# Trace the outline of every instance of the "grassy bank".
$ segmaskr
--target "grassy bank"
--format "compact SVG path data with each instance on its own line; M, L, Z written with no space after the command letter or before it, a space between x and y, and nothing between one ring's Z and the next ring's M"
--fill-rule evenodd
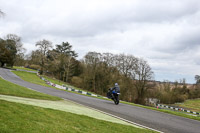
M47 85L44 81L39 78L35 73L31 73L23 71L11 71L14 73L18 76L25 81L40 85L48 87L56 88L55 87Z
M174 105L185 108L192 111L199 112L200 112L200 99L190 99L192 100L187 100L183 103L177 104Z
M96 119L82 115L78 115L61 111L59 111L51 109L47 109L39 107L27 105L16 103L9 102L2 100L0 100L1 104L0 105L0 132L16 132L14 133L23 132L31 133L34 132L46 132L50 133L59 132L76 133L89 132L93 133L94 132L99 133L106 132L110 132L133 133L133 132L137 133L154 132L148 130L137 128L130 126L108 122Z
M33 90L31 90L27 88L14 84L5 80L1 78L0 79L0 94L9 95L23 97L32 98L39 99L54 100L61 100L61 98L53 96L52 96L45 94L37 92Z
M67 100L54 101L46 100L42 100L30 98L25 98L13 96L1 95L0 93L0 100L3 100L11 102L20 103L22 104L35 106L45 108L57 110L67 112L73 113L75 114L88 116L96 119L103 120L110 122L126 125L137 127L139 126L132 125L128 123L118 119L105 114L99 112L95 110L91 109L79 104L77 104Z
M17 69L29 71L36 71L34 72L38 71L33 69L21 67L17 66L13 66L14 69Z

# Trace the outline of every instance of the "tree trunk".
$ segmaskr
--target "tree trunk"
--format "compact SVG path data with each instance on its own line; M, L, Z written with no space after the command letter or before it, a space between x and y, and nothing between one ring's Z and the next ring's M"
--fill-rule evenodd
M70 64L71 66L70 62L71 64L71 57L69 57L69 59L67 67L67 71L66 78L66 82L68 82L69 76Z

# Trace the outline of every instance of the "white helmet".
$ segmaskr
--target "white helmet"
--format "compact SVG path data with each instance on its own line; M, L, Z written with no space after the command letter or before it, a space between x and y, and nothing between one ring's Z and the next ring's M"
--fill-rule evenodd
M115 83L115 86L118 86L118 83Z

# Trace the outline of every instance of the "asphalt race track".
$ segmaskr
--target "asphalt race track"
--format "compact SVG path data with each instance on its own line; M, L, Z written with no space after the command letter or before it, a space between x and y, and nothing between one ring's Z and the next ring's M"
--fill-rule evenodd
M51 88L38 85L24 81L14 74L8 69L6 69L0 68L0 76L6 80L25 87L30 88L37 91L66 99L85 105L94 108L114 115L139 124L167 133L200 133L200 121L198 121L173 115L168 114L143 108L133 106L120 103L119 105L115 105L112 101L103 100L95 98L82 95L80 95L68 92L61 90Z

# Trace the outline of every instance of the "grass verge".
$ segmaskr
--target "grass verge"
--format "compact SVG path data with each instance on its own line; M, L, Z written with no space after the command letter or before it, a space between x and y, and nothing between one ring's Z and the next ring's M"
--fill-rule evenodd
M190 99L192 100L187 100L183 103L177 104L174 105L177 106L181 107L186 108L189 110L197 112L200 112L200 99Z
M52 96L38 92L34 91L24 87L14 84L5 80L1 78L0 79L0 94L9 95L22 97L33 98L38 99L53 100L61 100L61 98L53 96Z
M16 132L14 133L23 132L30 132L28 133L37 132L46 132L51 133L58 132L79 133L85 132L89 133L97 132L95 133L109 132L113 133L117 132L126 133L133 133L133 132L137 133L154 132L149 130L136 128L131 126L127 126L125 125L108 122L96 119L82 115L79 115L51 109L49 109L38 107L16 103L9 102L2 100L0 100L1 104L0 105L0 132Z
M17 69L29 71L33 71L37 72L38 71L33 69L21 67L17 66L13 66L14 69Z
M40 85L48 87L56 88L52 86L50 86L47 84L42 80L34 73L27 72L23 71L11 71L25 81Z
M123 101L120 102L123 103L131 105L140 107L153 110L166 113L179 116L187 118L196 120L200 121L200 117L196 116L192 116L191 114L188 113L187 115L185 112L180 112L171 110L159 109L158 109L154 107L147 106L136 104Z
M72 102L67 100L54 101L46 100L41 100L29 98L25 98L13 96L1 95L0 93L0 100L5 100L11 102L20 103L22 104L35 106L39 107L53 109L68 112L80 115L83 115L91 117L96 119L103 120L110 122L126 125L132 126L140 128L140 127L133 125L121 120L110 116L97 111L86 107L82 105L75 103Z

